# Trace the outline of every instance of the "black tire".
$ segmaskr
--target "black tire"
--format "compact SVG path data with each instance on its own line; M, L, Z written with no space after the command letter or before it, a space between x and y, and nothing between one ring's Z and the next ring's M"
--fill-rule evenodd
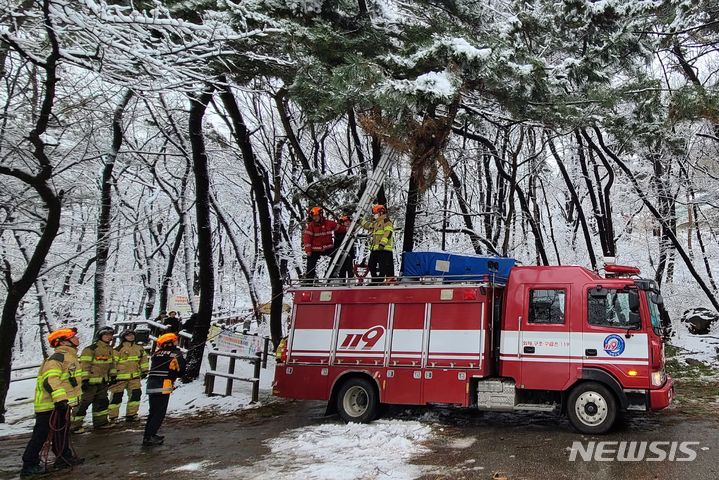
M582 433L589 434L603 434L610 430L614 424L618 414L617 402L611 391L605 386L596 382L586 382L578 385L574 388L568 398L567 413L570 421L575 429Z
M368 379L355 377L349 379L343 383L338 393L336 403L337 411L340 417L347 423L369 423L377 417L379 409L379 401L377 392L375 386Z

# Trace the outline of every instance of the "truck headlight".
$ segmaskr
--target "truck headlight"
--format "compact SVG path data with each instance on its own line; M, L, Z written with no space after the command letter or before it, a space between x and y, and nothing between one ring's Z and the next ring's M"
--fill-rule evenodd
M663 369L659 371L652 372L651 378L652 386L658 387L663 385L664 384L666 380L666 376L664 371Z

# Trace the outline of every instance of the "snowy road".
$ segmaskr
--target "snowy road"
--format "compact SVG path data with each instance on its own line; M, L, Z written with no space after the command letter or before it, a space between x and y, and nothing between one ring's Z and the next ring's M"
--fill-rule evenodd
M195 478L240 479L411 479L490 479L497 472L503 472L509 480L613 479L654 480L689 478L696 480L719 478L719 467L715 459L719 448L716 418L704 419L671 413L634 418L611 434L597 438L606 441L699 441L694 462L625 462L569 461L572 442L592 439L573 433L567 423L549 415L480 414L475 412L434 409L391 409L382 420L370 426L341 424L336 417L323 417L324 404L311 402L275 404L229 416L206 416L183 419L169 419L165 427L166 445L152 450L141 448L139 427L84 434L76 437L75 445L88 461L71 474L57 475L52 478L144 478L171 477L175 480ZM17 478L18 464L27 436L0 439L0 478Z

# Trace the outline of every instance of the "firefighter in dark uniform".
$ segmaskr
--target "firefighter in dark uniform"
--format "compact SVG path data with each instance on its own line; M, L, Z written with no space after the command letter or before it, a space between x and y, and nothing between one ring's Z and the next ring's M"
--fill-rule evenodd
M40 460L40 454L46 441L50 440L51 448L56 458L54 465L56 469L73 467L84 461L75 454L70 442L70 422L71 408L77 405L79 401L82 370L77 355L79 340L76 328L63 328L50 333L47 341L56 351L41 364L38 376L34 402L35 422L31 438L22 457L23 463L21 474L23 478L46 474L47 470Z
M81 363L84 377L82 383L82 396L78 407L72 420L72 426L73 432L80 433L84 432L83 424L84 418L90 405L92 405L92 416L94 428L105 428L109 427L108 418L108 409L109 405L108 388L117 381L117 374L115 360L115 352L112 346L115 330L111 327L107 326L99 329L97 333L97 341L83 350L79 359Z
M341 278L350 278L354 277L354 270L355 250L354 245L348 249L347 254L343 262L335 267L334 276ZM346 235L348 229L351 223L350 217L346 215L342 215L339 220L339 224L345 228L335 232L334 239L334 246L333 255L338 251ZM341 257L338 261L342 261Z
M174 381L185 373L185 360L178 346L178 336L173 333L166 333L158 338L156 342L157 349L151 358L147 384L147 392L149 400L149 412L143 438L143 446L150 446L161 445L164 441L164 437L157 434L163 422L168 406L170 395L174 389Z

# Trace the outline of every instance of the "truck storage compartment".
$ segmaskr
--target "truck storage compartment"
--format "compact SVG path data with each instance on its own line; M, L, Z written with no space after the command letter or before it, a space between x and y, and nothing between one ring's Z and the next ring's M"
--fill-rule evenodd
M332 304L295 304L292 333L288 351L288 363L328 363L332 344L334 319L336 306Z

